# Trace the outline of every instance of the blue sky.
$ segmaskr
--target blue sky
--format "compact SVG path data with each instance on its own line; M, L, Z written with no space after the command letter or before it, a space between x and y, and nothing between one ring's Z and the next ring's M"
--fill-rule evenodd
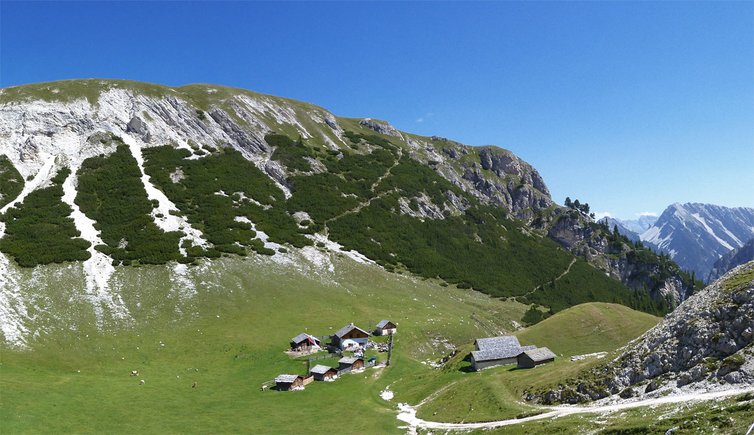
M201 82L236 86L312 102L343 116L385 118L402 130L429 135L440 135L474 145L495 144L509 149L534 165L542 174L557 203L567 196L589 202L593 209L626 219L642 212L659 213L672 202L699 202L754 207L754 54L754 2L412 2L408 3L252 2L61 2L55 3L1 1L0 6L0 86L83 77L121 78L175 85Z

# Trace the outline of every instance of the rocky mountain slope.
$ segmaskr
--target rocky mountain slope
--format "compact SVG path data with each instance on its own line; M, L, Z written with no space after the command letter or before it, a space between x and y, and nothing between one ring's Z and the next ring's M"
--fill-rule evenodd
M14 343L26 334L24 319L44 301L29 301L23 291L29 278L17 266L37 268L50 263L68 264L84 276L82 292L92 304L98 321L130 318L119 297L115 277L125 266L169 265L180 283L189 266L227 255L266 255L279 262L293 265L303 257L321 265L322 255L347 255L358 261L376 263L390 271L406 272L503 297L512 297L556 310L590 300L617 302L651 312L663 312L673 300L682 300L692 284L658 256L640 254L629 242L609 247L610 232L587 217L555 205L538 171L509 151L494 147L472 147L439 137L424 137L402 132L385 121L336 117L325 109L306 103L219 86L193 85L176 88L127 81L77 80L0 89L0 304L5 339ZM626 271L641 268L640 280Z
M689 203L685 204L674 204L668 207L654 224L640 235L641 240L660 251L665 252L685 270L692 271L701 279L706 279L718 258L732 250L740 247L754 236L754 209L745 207L731 208L707 204Z
M741 247L733 250L719 258L715 263L708 277L708 281L711 282L717 279L730 270L738 266L754 260L754 239L751 239Z
M688 273L681 269L669 256L657 254L638 240L632 240L618 232L603 220L595 223L589 216L576 210L569 210L560 208L541 213L539 217L532 222L534 226L546 232L549 237L574 254L586 259L590 263L610 276L634 289L641 289L650 293L655 300L665 301L671 307L676 306L692 294L697 288L701 288L701 283Z
M734 269L712 284L688 299L656 326L628 346L618 358L592 371L591 377L585 377L571 385L536 396L544 402L575 402L593 400L620 393L623 397L662 391L699 383L707 387L711 385L737 384L754 385L754 323L754 261Z

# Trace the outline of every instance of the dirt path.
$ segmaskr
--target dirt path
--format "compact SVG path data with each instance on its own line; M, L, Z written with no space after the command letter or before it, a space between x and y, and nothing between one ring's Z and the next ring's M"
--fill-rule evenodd
M567 274L569 273L571 268L575 263L578 260L574 257L568 266L567 266L566 270L553 280L553 282L556 282L562 278ZM542 288L542 285L539 285L524 295L522 296L527 296L533 293Z
M325 221L324 226L324 230L325 234L329 234L328 224L349 214L357 213L365 207L367 207L371 204L373 200L379 199L388 194L396 192L397 188L392 190L383 192L375 196L372 196L367 200L360 203L353 208L346 211ZM398 165L402 156L402 152L399 149L398 155L393 165L386 170L384 174L377 178L370 187L370 191L373 195L377 187L382 181L390 175L392 170Z
M413 432L417 429L467 430L476 429L487 429L520 424L532 421L563 417L575 414L594 413L609 413L626 409L675 403L713 400L749 392L754 392L754 388L746 388L704 393L688 393L677 395L608 405L588 406L571 406L543 407L544 413L526 418L474 423L448 423L427 421L416 417L416 408L407 404L398 404L399 412L397 419L408 424L409 432Z

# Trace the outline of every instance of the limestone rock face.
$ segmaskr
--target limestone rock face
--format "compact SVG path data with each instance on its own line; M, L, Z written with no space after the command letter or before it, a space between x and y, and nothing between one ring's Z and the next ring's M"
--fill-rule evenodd
M649 331L637 342L629 347L617 361L618 367L613 385L618 388L667 374L663 381L671 383L675 377L681 383L699 382L707 374L710 379L718 382L730 373L736 372L735 378L742 382L754 382L754 372L744 364L752 361L752 330L754 323L754 261L735 269L697 294L692 296L654 328Z
M575 386L562 386L558 389L530 399L539 399L546 403L563 402L577 402L605 397L610 394L617 394L630 388L647 394L657 390L666 390L698 383L704 386L727 384L739 384L754 385L754 262L750 262L733 270L714 283L690 297L657 325L626 347L621 355L609 363L594 370L593 374L597 381L579 383Z
M359 124L376 132L387 135L399 137L402 137L399 131L396 129L389 123L385 121L377 120L370 118L365 118L360 121Z
M663 298L675 306L687 299L694 291L692 284L681 280L677 274L669 274L662 270L656 261L645 262L641 257L632 254L629 246L612 246L605 233L586 215L575 210L557 209L545 219L533 224L546 231L549 237L574 254L584 258L593 265L633 289L648 289L652 297L656 299Z

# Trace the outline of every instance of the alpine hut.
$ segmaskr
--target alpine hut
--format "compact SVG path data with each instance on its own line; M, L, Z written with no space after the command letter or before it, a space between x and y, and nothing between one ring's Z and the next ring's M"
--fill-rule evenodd
M369 333L351 323L338 330L332 337L332 344L339 347L341 349L346 349L350 347L361 346L366 346L368 341Z
M388 320L381 320L376 326L375 335L380 336L390 335L394 334L397 330L397 326L392 322Z
M556 355L551 350L546 347L543 347L530 350L527 350L519 354L517 358L517 368L532 368L539 365L554 361Z
M302 333L291 339L290 344L291 350L297 352L316 350L320 349L320 340L306 333Z
M475 346L476 350L471 352L472 369L476 371L495 366L513 364L517 364L517 356L525 351L535 349L537 346L521 346L516 337L512 336L499 336L501 337L480 338L475 341Z
M338 373L345 373L356 370L363 369L364 367L364 359L360 357L351 356L353 357L343 357L338 361L339 365Z
M282 374L275 378L276 387L280 391L299 390L304 389L304 377L299 375Z
M316 381L332 381L337 378L338 370L334 368L328 366L322 365L316 365L310 370L310 374L313 376Z

